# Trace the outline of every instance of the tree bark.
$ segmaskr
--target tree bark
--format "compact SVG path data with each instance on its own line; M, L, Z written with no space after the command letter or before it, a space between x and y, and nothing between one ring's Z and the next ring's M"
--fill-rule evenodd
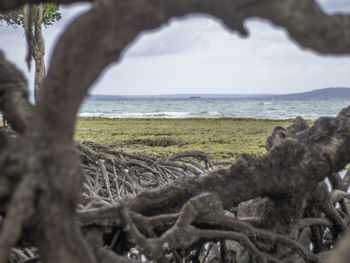
M23 7L23 23L25 34L27 45L27 54L25 59L27 64L28 70L32 69L31 68L31 63L34 51L33 50L33 40L32 21L32 6L28 4L25 4Z
M35 76L34 91L35 101L38 101L40 91L43 85L46 73L45 64L45 41L42 33L43 13L43 5L42 3L35 6L35 14L34 27L33 44L32 42L33 48L33 55L35 62Z
M46 73L45 64L45 41L42 33L43 13L43 4L32 5L26 4L23 8L24 23L25 35L26 35L28 51L26 61L30 70L31 60L34 57L35 67L34 92L35 101L37 102L39 98L39 94L45 78Z

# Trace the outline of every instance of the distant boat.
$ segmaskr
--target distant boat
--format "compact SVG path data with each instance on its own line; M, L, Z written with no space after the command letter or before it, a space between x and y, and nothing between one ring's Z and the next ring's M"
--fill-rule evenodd
M190 99L200 99L202 97L198 96L190 96Z

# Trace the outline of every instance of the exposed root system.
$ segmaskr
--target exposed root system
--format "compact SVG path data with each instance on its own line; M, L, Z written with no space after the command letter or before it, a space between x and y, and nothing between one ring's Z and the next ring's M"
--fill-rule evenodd
M202 152L196 151L188 151L165 158L160 158L144 154L128 154L122 151L117 151L105 146L100 145L89 142L85 142L75 145L82 159L81 165L85 175L83 190L83 198L79 208L83 210L103 206L114 205L120 202L121 198L130 195L134 195L143 190L151 189L165 184L171 182L180 177L196 177L213 167L209 156Z

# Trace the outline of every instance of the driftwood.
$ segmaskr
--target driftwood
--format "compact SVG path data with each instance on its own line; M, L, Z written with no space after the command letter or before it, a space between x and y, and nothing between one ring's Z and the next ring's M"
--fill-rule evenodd
M348 262L350 237L346 237L337 250L333 248L347 231L349 221L347 189L349 185L349 174L343 177L339 174L350 161L350 108L343 109L336 118L320 118L311 128L299 117L289 129L276 128L266 144L268 151L264 156L255 158L247 155L240 156L230 167L211 169L208 159L201 163L191 160L189 153L160 160L149 157L130 156L99 146L87 144L77 145L83 161L74 147L73 136L76 113L89 88L108 65L118 60L122 51L142 31L159 27L173 17L197 13L205 13L218 18L230 29L247 36L243 21L251 17L260 17L286 29L291 37L302 46L326 54L350 54L350 15L325 15L314 0L230 0L216 1L202 0L152 1L94 0L90 10L75 20L67 29L58 41L40 97L34 107L29 104L27 88L23 74L0 53L0 110L17 135L13 137L0 129L0 263L7 262L9 257L14 262L86 263L103 262L135 262L140 257L142 261L173 262L319 262L334 250L328 262ZM27 3L51 2L38 0L1 0L0 10L12 9ZM55 0L56 3L72 3L76 0ZM150 188L157 184L155 190L141 191L141 187ZM177 177L174 183L164 183ZM328 178L330 187L324 182Z

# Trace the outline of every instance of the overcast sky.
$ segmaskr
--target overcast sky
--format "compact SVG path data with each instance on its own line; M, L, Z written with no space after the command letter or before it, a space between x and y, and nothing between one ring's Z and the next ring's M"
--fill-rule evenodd
M220 22L209 17L196 15L185 19L175 19L158 30L141 34L136 41L130 45L123 55L119 63L111 66L94 86L90 93L99 94L136 95L202 93L221 94L286 93L299 92L328 87L350 87L350 57L322 56L308 50L303 50L296 44L289 40L285 32L264 21L255 19L245 22L251 35L247 38L242 38L225 30ZM31 86L33 86L33 73L29 74L24 61L26 50L23 28L14 29L6 26L0 26L0 48L6 52L8 58L19 66L28 77ZM63 19L54 25L49 27L44 30L47 48L47 62L49 62L55 41L74 17L88 9L89 5L79 5L61 7ZM350 13L350 0L318 0L327 13Z

